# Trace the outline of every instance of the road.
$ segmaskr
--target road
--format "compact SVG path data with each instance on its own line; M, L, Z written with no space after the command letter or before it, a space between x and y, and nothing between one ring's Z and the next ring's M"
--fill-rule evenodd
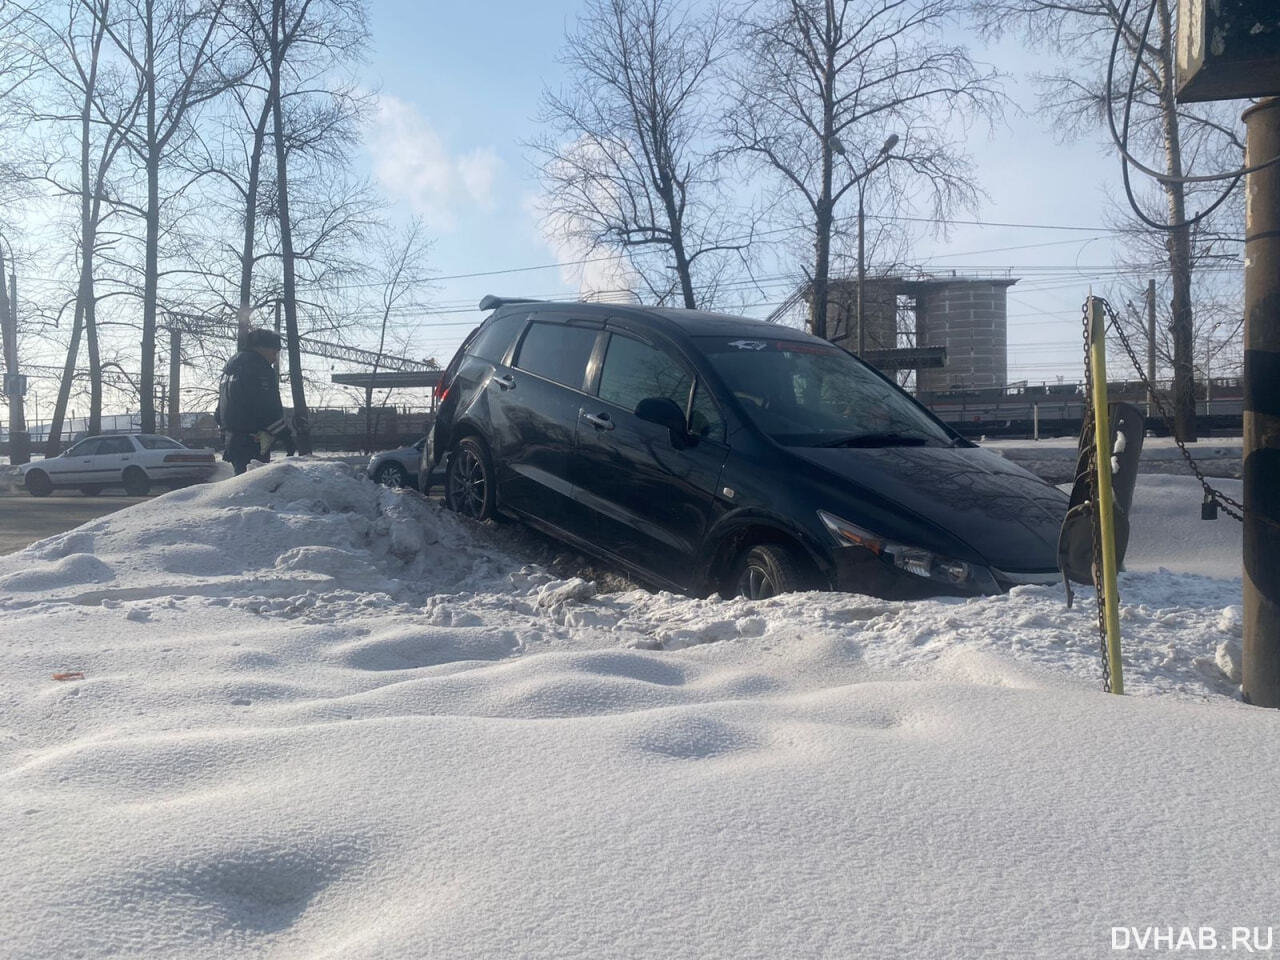
M0 496L0 555L16 552L33 542L66 531L98 517L108 514L148 499L121 495L106 495L87 497L77 492L60 492L45 498L37 498L24 494L13 496Z

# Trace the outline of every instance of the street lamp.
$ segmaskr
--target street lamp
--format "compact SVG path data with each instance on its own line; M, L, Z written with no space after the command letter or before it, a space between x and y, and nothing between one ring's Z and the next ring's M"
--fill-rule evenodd
M865 257L864 224L864 190L866 178L878 167L889 159L890 151L898 144L900 137L896 134L891 134L885 141L875 159L858 178L858 263L856 317L856 324L858 344L857 355L862 358L866 349L866 339L864 307Z

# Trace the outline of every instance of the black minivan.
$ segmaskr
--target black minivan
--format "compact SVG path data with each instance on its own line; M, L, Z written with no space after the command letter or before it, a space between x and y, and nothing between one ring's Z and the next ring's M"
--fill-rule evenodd
M941 594L990 595L1020 584L1058 581L1056 542L1069 497L1023 469L957 435L895 384L848 352L798 330L737 317L690 310L484 298L479 307L495 312L463 342L437 387L438 415L423 452L422 486L442 460L446 503L471 518L513 517L663 588L704 595L714 590L755 599L795 590L839 589L898 599Z

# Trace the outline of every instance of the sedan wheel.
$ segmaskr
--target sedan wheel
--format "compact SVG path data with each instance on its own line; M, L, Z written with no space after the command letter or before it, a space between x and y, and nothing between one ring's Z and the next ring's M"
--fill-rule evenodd
M150 491L150 480L145 472L140 467L130 467L124 472L123 483L125 490L128 495L137 497L144 496Z
M24 484L28 492L34 497L46 497L53 491L53 485L48 475L40 470L31 470L25 475Z
M495 510L495 492L493 482L494 473L489 455L480 442L469 437L460 441L450 453L445 482L445 503L455 512L482 521L493 517Z
M794 551L780 544L761 544L751 548L744 553L735 568L732 594L752 600L766 599L781 594L810 588L803 566Z
M407 484L408 476L407 471L398 463L388 463L381 466L377 471L374 478L377 483L393 488L401 488Z

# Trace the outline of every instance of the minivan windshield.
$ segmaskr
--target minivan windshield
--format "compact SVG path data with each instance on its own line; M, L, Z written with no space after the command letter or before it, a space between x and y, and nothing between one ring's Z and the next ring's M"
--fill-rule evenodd
M730 337L698 337L699 346L748 417L775 441L788 446L862 447L952 445L953 439L908 397L884 382L878 375L835 346L808 341Z

